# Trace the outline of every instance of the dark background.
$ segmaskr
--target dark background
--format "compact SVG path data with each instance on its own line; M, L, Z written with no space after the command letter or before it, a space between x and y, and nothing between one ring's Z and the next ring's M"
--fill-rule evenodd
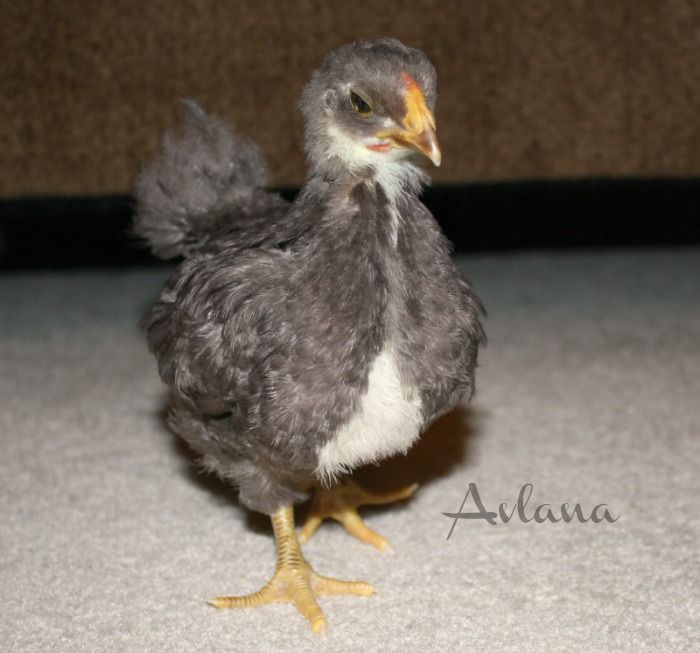
M640 180L590 179L586 180L494 183L430 187L424 194L424 200L439 222L458 252L497 252L527 249L696 245L700 243L700 179ZM158 263L129 232L133 203L130 196L115 195L89 198L27 198L0 201L0 269L14 269L151 264ZM282 194L291 199L297 190L285 189Z
M131 210L130 188L141 166L154 155L164 132L182 121L181 98L194 98L207 110L230 121L260 144L269 162L271 184L291 196L305 178L302 126L297 104L302 87L325 54L349 41L392 35L427 52L438 70L440 95L436 114L444 161L424 199L459 251L507 251L511 249L691 245L700 241L700 3L683 0L621 0L612 3L589 0L413 0L299 1L273 4L247 0L151 0L147 2L84 0L0 0L0 247L0 269L145 263L152 259L128 234Z

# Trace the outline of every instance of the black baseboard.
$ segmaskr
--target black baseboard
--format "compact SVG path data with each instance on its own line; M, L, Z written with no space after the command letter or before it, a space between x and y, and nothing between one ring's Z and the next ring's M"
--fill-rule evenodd
M596 179L553 181L536 181L436 186L425 191L424 201L441 224L446 234L459 252L482 252L531 249L700 245L700 178L682 179ZM154 264L158 262L128 233L134 201L128 196L103 197L35 197L0 201L0 270L91 266L106 267ZM283 194L293 198L295 189L284 189Z

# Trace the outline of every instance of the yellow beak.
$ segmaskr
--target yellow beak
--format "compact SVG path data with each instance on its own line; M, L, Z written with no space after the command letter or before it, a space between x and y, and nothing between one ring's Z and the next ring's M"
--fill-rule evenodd
M403 129L391 129L382 131L376 134L377 138L390 140L393 146L413 149L427 156L435 166L439 166L441 162L441 152L436 133L436 126L434 116L426 104L424 96L416 82L405 73L401 73L407 87L405 95L406 113L403 120Z

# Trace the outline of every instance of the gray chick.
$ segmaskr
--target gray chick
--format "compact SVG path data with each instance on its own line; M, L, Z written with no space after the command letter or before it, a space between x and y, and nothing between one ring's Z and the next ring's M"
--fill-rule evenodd
M448 243L417 194L429 179L421 164L427 159L439 166L441 155L435 129L436 71L423 53L391 39L350 44L327 56L301 95L309 173L304 188L291 205L268 189L264 162L258 147L191 103L184 133L165 140L162 153L142 171L135 185L137 208L133 228L160 257L185 256L146 319L149 346L157 358L160 374L171 390L170 425L201 456L204 466L237 487L242 505L272 516L279 560L273 579L259 592L245 597L218 597L216 607L243 607L278 600L293 601L319 634L325 632L326 622L315 596L328 593L372 594L369 583L340 581L317 575L302 555L294 528L293 505L306 499L313 483L329 486L355 468L407 450L429 424L473 392L478 347L483 340L480 303L450 257ZM364 540L374 541L354 510L357 503L388 500L342 484L338 493L326 492L325 513L353 523L346 527Z

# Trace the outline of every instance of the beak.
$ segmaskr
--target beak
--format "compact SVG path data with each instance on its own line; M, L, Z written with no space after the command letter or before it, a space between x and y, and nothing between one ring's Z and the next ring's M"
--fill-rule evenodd
M416 82L405 73L402 73L407 89L405 94L406 114L403 120L403 129L395 129L385 130L376 134L378 139L389 139L395 147L413 149L427 156L435 166L439 166L441 162L441 152L436 133L436 126L434 116L426 104L424 96Z

